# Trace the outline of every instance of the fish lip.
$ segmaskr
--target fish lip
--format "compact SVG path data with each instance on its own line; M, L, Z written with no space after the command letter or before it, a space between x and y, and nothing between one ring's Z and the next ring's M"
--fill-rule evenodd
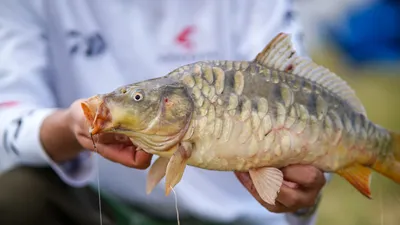
M106 104L103 97L97 95L88 99L85 101L81 102L81 107L83 111L84 115L86 119L89 124L89 134L92 135L98 134L105 131L109 126L112 120L111 121L111 116L110 111L106 105Z

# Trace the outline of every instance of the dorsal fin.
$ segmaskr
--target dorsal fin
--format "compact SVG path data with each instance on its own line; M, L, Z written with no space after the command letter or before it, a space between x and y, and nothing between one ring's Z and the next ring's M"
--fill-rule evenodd
M291 41L291 36L285 33L278 33L268 44L256 57L254 61L260 64L270 68L286 72L309 79L319 84L330 91L336 94L345 101L356 111L366 116L366 112L362 104L351 87L342 79L338 76L324 67L317 64L308 58L297 55Z

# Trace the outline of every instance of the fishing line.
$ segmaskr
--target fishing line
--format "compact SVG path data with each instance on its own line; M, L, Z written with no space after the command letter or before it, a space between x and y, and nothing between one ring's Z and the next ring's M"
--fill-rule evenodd
M99 161L98 156L96 156L97 172L97 182L98 188L97 186L98 196L99 213L100 225L102 225L103 224L102 219L102 214L101 201L100 184L100 180L99 173L100 175L99 168ZM90 134L93 145L95 152L99 153L92 134Z
M381 225L384 225L384 213L383 206L382 191L382 185L383 185L381 182L379 186L378 184L379 188L379 194L380 202L379 200L380 209L381 213L380 218Z
M171 185L170 187L174 194L175 202L175 208L177 217L177 221L178 225L180 225L179 213L177 199L177 195L173 187Z

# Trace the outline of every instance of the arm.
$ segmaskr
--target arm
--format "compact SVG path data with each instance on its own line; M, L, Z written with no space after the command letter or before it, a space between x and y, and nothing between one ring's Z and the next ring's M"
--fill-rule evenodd
M94 165L82 150L71 132L67 129L68 123L66 111L57 109L57 104L50 87L50 77L46 52L47 44L41 36L45 35L43 19L38 16L43 14L40 10L40 1L32 2L13 0L2 0L0 4L0 119L0 169L5 170L19 165L42 166L51 166L66 183L76 186L86 185L90 180ZM55 149L64 154L55 154Z
M40 1L35 1L36 5L30 5L34 2L22 0L2 0L0 4L0 121L0 136L2 140L0 144L0 169L5 170L20 165L43 166L51 166L63 181L73 186L82 186L89 183L95 171L94 157L89 157L90 152L83 149L94 150L92 141L88 134L88 128L80 104L80 100L75 101L68 109L59 109L51 89L51 76L48 72L47 45L44 35L45 20L38 16L46 14L40 10ZM95 137L100 154L107 159L133 168L144 169L150 165L151 155L144 152L137 152L130 141L115 135L103 135Z

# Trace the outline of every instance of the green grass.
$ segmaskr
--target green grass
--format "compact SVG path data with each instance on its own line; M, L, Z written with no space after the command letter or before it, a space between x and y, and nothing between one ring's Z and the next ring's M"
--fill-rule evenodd
M323 192L324 196L320 206L317 225L396 225L400 224L400 185L374 172L372 180L372 189L373 199L370 200L363 196L345 180L336 174L333 179L325 188ZM350 86L354 89L366 108L369 119L378 124L386 128L400 132L400 68L391 72L380 70L374 70L370 68L359 69L346 67L339 59L343 59L342 56L331 48L327 47L326 49L320 49L312 54L315 61L327 67L339 75L348 82Z

